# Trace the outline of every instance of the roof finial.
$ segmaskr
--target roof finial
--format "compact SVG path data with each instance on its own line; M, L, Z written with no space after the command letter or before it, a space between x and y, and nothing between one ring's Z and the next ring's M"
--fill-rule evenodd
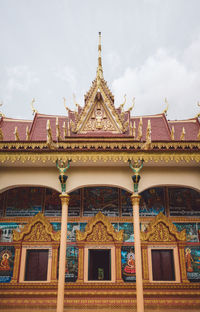
M101 32L99 32L99 38L98 53L98 62L97 75L97 79L102 79L103 77L103 71L101 57Z

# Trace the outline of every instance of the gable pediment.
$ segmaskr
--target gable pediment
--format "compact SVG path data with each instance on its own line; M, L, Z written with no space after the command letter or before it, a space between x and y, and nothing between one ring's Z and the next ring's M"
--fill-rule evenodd
M15 230L13 232L13 239L14 241L35 242L44 242L59 241L60 239L60 231L56 232L53 231L53 228L49 221L48 221L42 213L38 213L37 215L30 219L30 222L24 226L24 228L19 232Z
M122 242L123 240L123 230L116 232L107 217L105 216L100 212L98 214L89 221L86 227L84 232L79 231L78 229L76 232L76 236L77 242L95 242L95 243L99 242L103 243L104 242Z
M147 229L147 232L141 232L141 239L142 241L155 242L166 242L185 241L186 239L186 230L184 230L180 232L178 232L176 227L164 214L160 212L155 218L149 225Z

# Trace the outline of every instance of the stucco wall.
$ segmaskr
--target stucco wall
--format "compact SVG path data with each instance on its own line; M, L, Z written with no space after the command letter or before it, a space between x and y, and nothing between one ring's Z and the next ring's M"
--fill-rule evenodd
M133 185L131 177L132 172L129 168L121 167L71 167L67 173L69 177L67 183L67 191L70 192L80 187L100 185L113 186L119 187L127 190L131 192L133 191ZM187 186L195 189L200 190L200 172L199 168L187 167L188 168L182 167L144 167L141 172L141 178L139 191L142 191L152 186L161 185L174 185ZM58 172L56 168L29 168L20 167L18 168L7 168L5 167L0 169L0 191L2 192L7 189L18 186L23 186L33 185L49 187L60 191L60 184L58 178Z

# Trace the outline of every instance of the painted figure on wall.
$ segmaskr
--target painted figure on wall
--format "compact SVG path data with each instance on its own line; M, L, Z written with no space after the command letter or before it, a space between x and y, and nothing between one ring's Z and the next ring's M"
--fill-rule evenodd
M12 246L0 246L0 283L8 283L11 281L13 273L13 266L14 262L15 248Z
M186 188L181 188L169 187L169 197L170 215L173 216L199 216L200 214L199 206L200 204L200 193L197 191L192 189Z
M164 192L164 188L160 187L155 187L146 190L141 193L140 211L140 215L143 216L155 216L161 212L164 214L165 214L165 207Z
M136 282L136 275L135 258L134 247L133 245L131 246L122 246L121 251L121 258L122 268L121 266L122 277L125 283L126 282Z
M11 269L10 266L9 258L10 256L8 252L6 252L2 254L2 258L0 262L0 270L9 271Z
M188 280L192 282L200 282L200 246L187 246L185 249L185 257L187 276Z
M66 175L66 171L69 169L71 160L68 160L67 166L65 162L56 160L56 165L59 171L59 178L61 185L61 189L62 193L66 193L66 183L68 176Z
M185 252L186 260L186 266L187 272L193 272L192 264L193 260L191 253L191 249L190 248L186 248Z
M132 252L128 253L127 258L127 264L124 269L124 273L125 275L134 274L136 273L135 264L135 254L131 251Z

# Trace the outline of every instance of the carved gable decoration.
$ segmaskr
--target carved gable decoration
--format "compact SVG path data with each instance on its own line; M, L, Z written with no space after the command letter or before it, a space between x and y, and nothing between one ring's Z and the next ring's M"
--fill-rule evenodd
M89 221L86 227L84 232L82 232L78 230L76 232L76 237L77 241L94 242L115 242L113 241L122 242L123 240L123 230L116 232L107 217L105 216L100 212L98 214Z
M60 239L60 231L56 232L53 231L53 227L52 226L42 213L38 213L37 215L32 218L31 219L29 223L25 225L23 229L19 232L15 230L13 232L13 240L16 241L38 242L44 242L59 241Z
M184 230L180 232L178 232L176 227L163 213L159 213L155 218L152 223L150 223L148 227L147 232L141 232L141 240L143 241L156 242L164 242L181 241L185 241L186 239L186 230Z
M87 133L96 134L103 132L107 133L120 134L126 132L128 128L128 117L124 118L124 114L123 117L114 106L114 97L108 87L104 79L98 79L94 80L93 84L89 92L85 96L85 104L81 112L74 121L70 121L72 132L82 134L89 134Z

